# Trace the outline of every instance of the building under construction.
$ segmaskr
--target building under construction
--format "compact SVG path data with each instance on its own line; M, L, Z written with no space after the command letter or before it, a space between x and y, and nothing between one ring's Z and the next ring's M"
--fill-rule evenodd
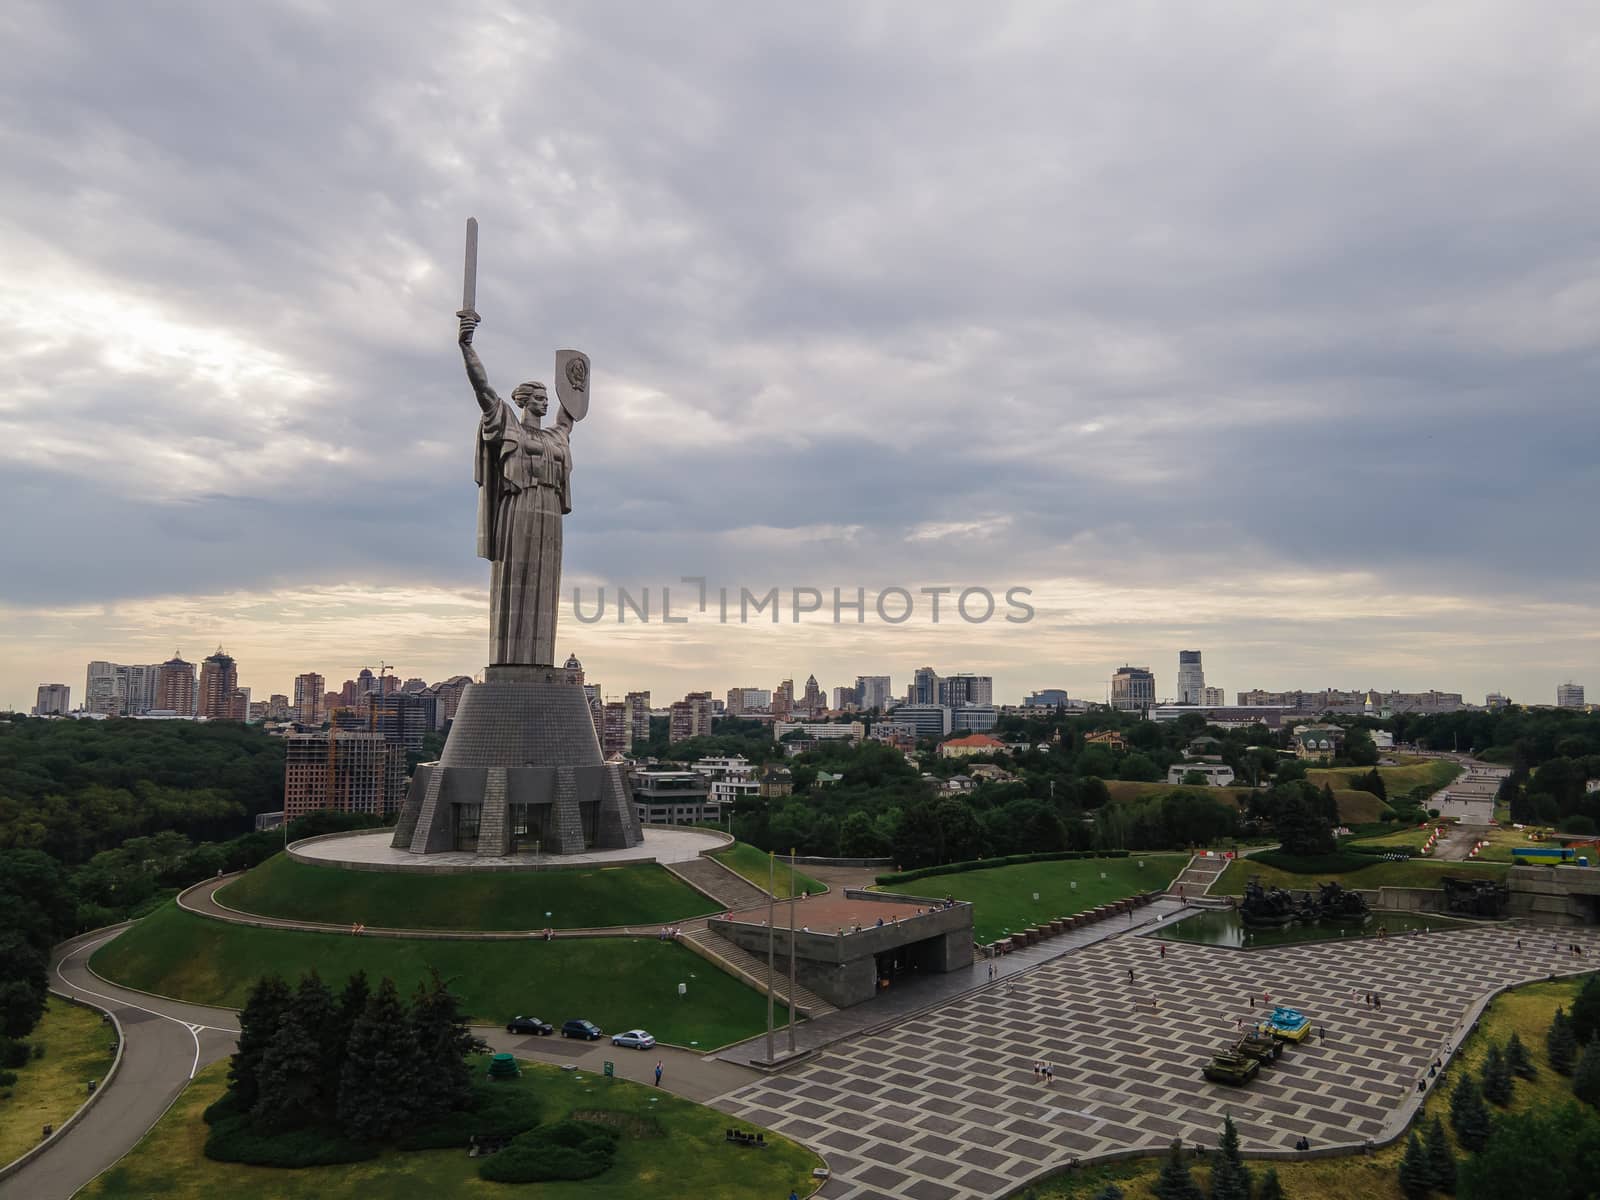
M293 735L286 739L284 818L287 822L318 810L370 813L384 817L398 810L406 796L406 748L377 732L334 730L327 733Z

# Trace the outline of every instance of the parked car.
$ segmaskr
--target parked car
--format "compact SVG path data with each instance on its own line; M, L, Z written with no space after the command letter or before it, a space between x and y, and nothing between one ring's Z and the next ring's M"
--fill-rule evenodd
M553 1025L535 1016L526 1016L518 1015L506 1024L506 1032L516 1034L548 1035L554 1032Z
M656 1039L647 1031L640 1029L634 1029L621 1034L615 1035L611 1039L614 1046L635 1048L642 1050L652 1047L656 1044Z
M563 1024L561 1032L563 1037L575 1037L590 1040L597 1040L603 1036L603 1031L591 1022L583 1019L570 1019Z

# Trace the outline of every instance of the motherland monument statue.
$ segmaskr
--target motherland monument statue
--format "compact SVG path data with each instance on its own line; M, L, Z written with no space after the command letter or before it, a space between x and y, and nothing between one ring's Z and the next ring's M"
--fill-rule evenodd
M525 853L565 854L638 845L643 837L621 768L605 765L579 675L554 667L564 516L572 511L571 429L587 414L591 379L589 356L571 349L557 352L555 381L560 410L552 427L543 426L549 399L544 383L529 381L515 386L509 405L494 390L472 341L482 320L476 308L478 222L468 220L463 297L456 337L481 414L477 432L474 477L478 487L477 554L490 561L490 661L483 680L463 693L440 761L417 767L391 845L420 854L465 850L483 858Z

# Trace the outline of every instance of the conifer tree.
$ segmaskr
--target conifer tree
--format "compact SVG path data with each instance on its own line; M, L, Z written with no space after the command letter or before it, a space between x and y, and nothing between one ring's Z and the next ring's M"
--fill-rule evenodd
M365 969L361 969L349 976L340 994L337 1004L338 1044L334 1059L328 1066L333 1085L332 1094L336 1099L351 1032L362 1014L371 995L371 989Z
M1513 1078L1507 1059L1498 1043L1489 1043L1482 1071L1482 1088L1484 1097L1497 1106L1503 1107L1509 1103L1513 1093Z
M1456 1181L1456 1159L1445 1132L1442 1121L1436 1115L1428 1125L1424 1147L1427 1158L1430 1182L1434 1189L1449 1194L1454 1193Z
M1399 1188L1407 1200L1425 1200L1431 1189L1431 1173L1426 1155L1415 1131L1409 1134L1404 1153L1398 1168Z
M1182 1157L1182 1146L1180 1141L1174 1139L1169 1148L1168 1156L1156 1181L1152 1186L1152 1191L1158 1200L1205 1200L1204 1194L1194 1180Z
M1513 1031L1506 1045L1506 1055L1507 1063L1514 1075L1524 1079L1534 1079L1537 1075L1537 1068L1525 1046L1517 1033Z
M1468 1075L1463 1075L1451 1094L1450 1120L1458 1142L1463 1148L1474 1152L1483 1148L1491 1132L1491 1120L1489 1111L1477 1083Z
M254 1107L259 1097L259 1072L262 1058L290 1004L291 994L288 985L280 976L270 975L257 979L239 1016L240 1030L236 1051L231 1058L228 1076L230 1090L241 1111L248 1111Z
M1558 1007L1554 1015L1546 1037L1546 1050L1552 1069L1563 1075L1571 1075L1576 1062L1578 1048L1568 1015L1563 1008Z
M1585 1045L1576 1065L1572 1079L1573 1092L1578 1099L1591 1106L1600 1107L1600 1039L1596 1039Z
M1223 1131L1219 1144L1217 1160L1213 1168L1211 1182L1212 1200L1249 1200L1251 1185L1250 1173L1243 1163L1239 1148L1238 1132L1230 1116L1225 1115Z
M258 1073L258 1101L251 1111L257 1127L268 1133L281 1132L317 1122L321 1117L326 1078L322 1049L308 1022L312 1019L295 1005L291 1005L284 1014L261 1060Z
M424 1105L420 1097L428 1082L418 1068L418 1054L413 1028L392 979L384 978L352 1028L340 1081L338 1112L339 1122L351 1135L371 1141L388 1140L411 1126Z
M1124 1200L1124 1191L1114 1183L1109 1182L1094 1194L1091 1200Z
M1600 975L1591 975L1574 1000L1569 1016L1574 1037L1580 1046L1588 1044L1600 1031Z
M460 1009L459 1000L450 990L436 969L431 969L431 980L418 986L411 1008L410 1019L419 1057L418 1066L429 1083L424 1094L422 1108L425 1115L432 1116L465 1109L471 1102L470 1069L465 1059L479 1045Z
M1274 1168L1268 1168L1263 1175L1256 1193L1256 1200L1286 1200L1286 1195L1284 1191Z

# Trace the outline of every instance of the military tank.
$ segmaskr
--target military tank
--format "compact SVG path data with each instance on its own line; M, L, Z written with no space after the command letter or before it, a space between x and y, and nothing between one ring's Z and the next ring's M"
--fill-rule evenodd
M1282 1055L1285 1043L1269 1034L1253 1029L1240 1039L1234 1048L1234 1052L1243 1056L1253 1058L1264 1065L1274 1062Z
M1231 1051L1224 1050L1216 1053L1208 1064L1203 1067L1202 1074L1207 1081L1233 1086L1243 1086L1256 1076L1262 1064L1255 1058Z

